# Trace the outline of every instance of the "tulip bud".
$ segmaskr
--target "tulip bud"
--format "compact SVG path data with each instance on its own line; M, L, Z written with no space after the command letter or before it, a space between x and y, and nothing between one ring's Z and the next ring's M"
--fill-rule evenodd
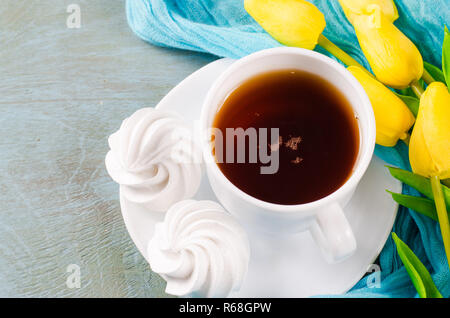
M397 8L393 0L339 0L341 6L348 20L353 24L356 15L365 15L370 14L374 10L380 10L386 17L390 22L394 22L399 17Z
M414 123L415 119L413 115L405 103L401 99L385 86L377 80L366 71L361 68L354 66L347 68L351 72L364 88L371 102L374 111L376 123L376 143L383 146L390 147L395 146L399 139L407 139L409 130Z
M368 15L361 15L355 16L354 25L360 45L372 69L378 80L390 87L400 89L408 87L415 81L420 79L423 74L423 60L419 51L416 47L382 12L376 4L371 6L378 9L374 10Z
M284 45L309 49L314 49L318 42L319 37L325 28L326 24L324 15L314 5L307 1L301 0L245 0L244 5L247 12L275 39Z
M450 178L450 94L446 86L443 83L437 82L430 84L421 98L419 111L416 123L411 138L409 155L412 168L415 173L426 177L437 176L441 179L445 179Z

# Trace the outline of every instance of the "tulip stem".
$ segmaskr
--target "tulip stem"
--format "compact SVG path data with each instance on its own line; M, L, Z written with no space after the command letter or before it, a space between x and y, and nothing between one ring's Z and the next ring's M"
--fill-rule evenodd
M363 66L348 54L337 46L337 45L332 42L322 34L321 34L318 41L318 44L334 56L340 60L345 64L348 66L357 66L362 68L365 69Z
M415 81L411 84L411 88L416 95L419 99L421 98L424 92L424 90L420 83L417 81Z
M440 226L445 249L448 262L450 269L450 225L448 216L446 208L446 205L444 197L441 183L439 177L434 176L430 178L434 200L435 202L438 218Z
M422 78L425 82L428 85L434 82L435 82L435 80L429 72L425 69L424 70Z

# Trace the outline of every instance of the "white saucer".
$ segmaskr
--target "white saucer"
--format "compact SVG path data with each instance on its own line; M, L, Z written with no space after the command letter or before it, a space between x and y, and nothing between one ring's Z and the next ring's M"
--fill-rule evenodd
M345 208L345 212L354 231L358 247L354 256L342 263L331 265L325 262L308 232L286 237L269 236L249 230L251 249L251 257L249 271L241 290L230 295L234 297L307 297L317 295L341 294L346 292L360 280L381 251L391 231L395 219L398 206L385 190L387 189L397 192L401 192L401 183L391 177L381 160L374 158L349 205ZM187 78L177 86L158 104L157 108L177 111L190 122L199 118L204 97L214 81L234 60L228 59L221 59L202 68ZM127 201L121 196L120 200L123 217L129 233L140 252L148 260L146 253L147 243L152 236L154 224L162 220L165 214L150 212ZM216 200L205 175L196 199Z

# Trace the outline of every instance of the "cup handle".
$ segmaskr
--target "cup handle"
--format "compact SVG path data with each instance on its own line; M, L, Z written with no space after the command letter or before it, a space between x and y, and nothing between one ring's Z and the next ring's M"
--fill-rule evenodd
M345 260L351 256L356 250L357 244L353 232L341 207L336 202L328 207L322 210L317 214L316 219L311 228L310 231L316 243L320 248L326 260L330 263L337 263Z

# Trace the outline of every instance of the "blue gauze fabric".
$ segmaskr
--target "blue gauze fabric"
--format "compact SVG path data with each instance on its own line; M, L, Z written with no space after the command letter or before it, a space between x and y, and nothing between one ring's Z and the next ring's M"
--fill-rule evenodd
M192 0L188 1L140 0L127 0L126 7L128 22L133 31L144 40L156 45L209 53L222 57L238 58L263 49L279 46L243 9L243 0ZM396 0L400 15L395 24L418 46L425 60L440 67L445 24L450 22L450 0L424 0L420 1ZM439 227L435 221L405 208L400 208L393 230L408 244L429 270L436 285L444 297L450 297L450 276ZM381 281L380 288L372 288L376 273L367 276L355 285L345 296L350 297L417 297L417 293L396 251L393 241L390 237L379 257L381 269ZM324 34L365 66L369 66L360 49L353 29L346 19L337 0L316 0L312 1L325 15L327 24ZM407 147L400 142L395 148L376 147L375 154L389 164L410 170ZM403 194L419 195L416 191L404 185ZM328 55L325 51L318 47L317 51Z

